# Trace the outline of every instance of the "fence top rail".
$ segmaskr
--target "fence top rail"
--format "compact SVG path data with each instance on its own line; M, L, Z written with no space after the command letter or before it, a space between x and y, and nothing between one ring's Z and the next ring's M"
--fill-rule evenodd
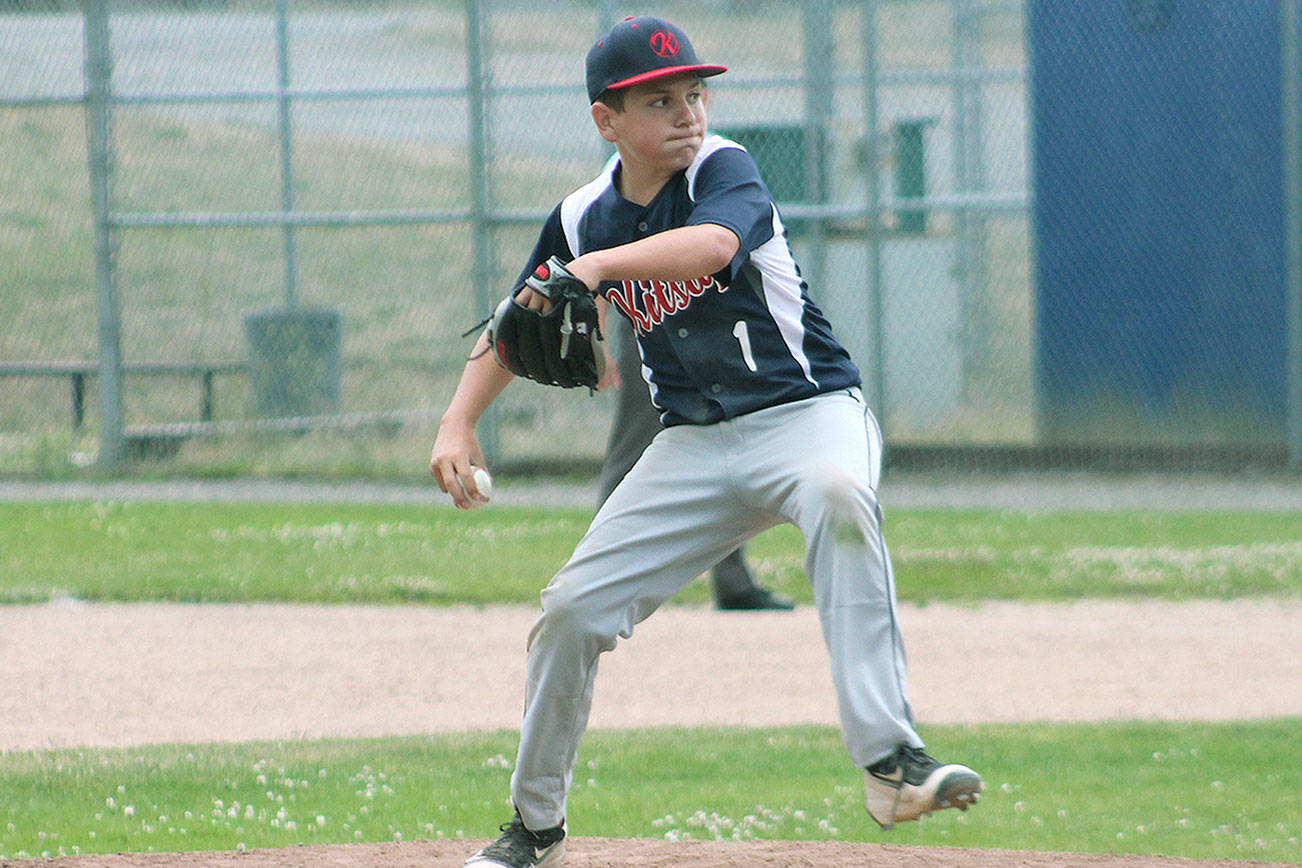
M109 215L109 224L126 229L213 228L299 227L307 228L417 225L458 223L472 220L470 209L446 211L394 210L356 211L178 212L117 212ZM1024 210L1029 208L1029 197L1023 192L999 193L980 192L919 197L893 197L884 199L876 206L882 211L900 208L943 210ZM779 202L783 217L794 220L847 219L866 217L871 209L867 204L820 204ZM482 216L486 222L504 225L534 224L547 218L549 211L541 209L495 209Z
M221 360L212 362L196 361L155 361L127 362L123 364L123 370L130 373L148 375L233 374L247 370L247 362L235 360ZM98 376L100 366L98 361L67 360L45 361L0 361L0 376Z
M411 210L339 211L200 212L118 212L110 214L108 218L110 224L120 228L239 228L285 226L310 227L433 224L464 223L472 218L469 209L438 211Z

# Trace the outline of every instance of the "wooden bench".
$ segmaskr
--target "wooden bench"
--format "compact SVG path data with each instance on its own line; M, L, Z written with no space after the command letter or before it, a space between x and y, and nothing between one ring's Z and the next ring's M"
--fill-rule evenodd
M402 411L374 411L337 414L269 418L216 422L167 423L126 427L124 432L127 454L133 460L173 457L185 442L195 437L247 434L302 434L323 430L348 431L366 429L375 430L388 437L396 436L403 426L413 419L414 414Z
M214 379L218 376L247 374L248 364L243 361L187 362L147 362L124 362L123 376L156 376L198 377L200 384L199 416L202 422L211 422L214 417ZM0 378L52 378L67 377L70 383L73 427L78 430L83 426L85 418L85 393L87 380L99 374L99 362L79 361L0 361Z
M201 385L199 421L128 426L123 433L128 457L134 460L174 456L184 443L193 437L256 432L301 433L324 429L348 430L364 428L376 429L389 436L395 435L413 414L402 412L372 412L303 416L219 422L214 420L214 379L218 376L249 374L249 364L244 361L217 361L213 362L130 362L123 365L123 376L166 376L197 377ZM84 425L86 380L99 374L99 363L83 361L0 361L0 378L70 378L74 429Z

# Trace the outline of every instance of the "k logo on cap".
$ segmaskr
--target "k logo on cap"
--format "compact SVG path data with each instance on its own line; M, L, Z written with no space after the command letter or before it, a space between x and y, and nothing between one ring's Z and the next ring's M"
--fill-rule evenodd
M680 45L674 34L667 30L660 30L651 35L650 42L650 47L657 55L663 58L676 57L679 53Z

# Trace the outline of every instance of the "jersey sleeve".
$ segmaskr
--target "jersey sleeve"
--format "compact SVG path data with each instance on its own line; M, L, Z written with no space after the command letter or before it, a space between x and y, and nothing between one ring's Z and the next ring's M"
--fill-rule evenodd
M732 230L740 239L740 248L733 262L734 273L751 253L773 237L773 199L762 180L756 163L749 153L737 147L724 147L712 154L702 163L696 178L693 194L694 206L686 225L716 224Z
M518 290L539 265L554 255L566 263L575 258L567 241L562 222L561 205L558 204L544 223L533 251L512 287L512 293Z

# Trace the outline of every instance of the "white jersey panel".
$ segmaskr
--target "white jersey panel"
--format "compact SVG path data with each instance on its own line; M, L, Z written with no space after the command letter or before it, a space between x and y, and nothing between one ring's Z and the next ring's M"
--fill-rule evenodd
M587 184L565 197L561 205L561 222L566 240L575 258L584 254L579 224L591 205L613 184L613 173L619 161L617 153L609 159L600 174Z
M653 378L653 372L651 368L647 366L642 348L641 343L635 341L641 363L640 371L642 379L649 389L650 399L653 406L659 407L658 397L659 390ZM631 384L622 384L625 388Z
M710 134L704 141L700 150L685 172L688 185L688 195L692 200L696 200L696 179L702 165L707 158L720 150L727 148L733 148L739 150L746 150L738 143L715 134Z
M803 318L805 307L802 291L802 282L786 239L784 226L775 206L772 211L773 238L751 253L751 260L759 269L765 301L785 344L792 357L799 365L806 380L815 386L819 385L812 373L810 362L804 350L805 329Z

